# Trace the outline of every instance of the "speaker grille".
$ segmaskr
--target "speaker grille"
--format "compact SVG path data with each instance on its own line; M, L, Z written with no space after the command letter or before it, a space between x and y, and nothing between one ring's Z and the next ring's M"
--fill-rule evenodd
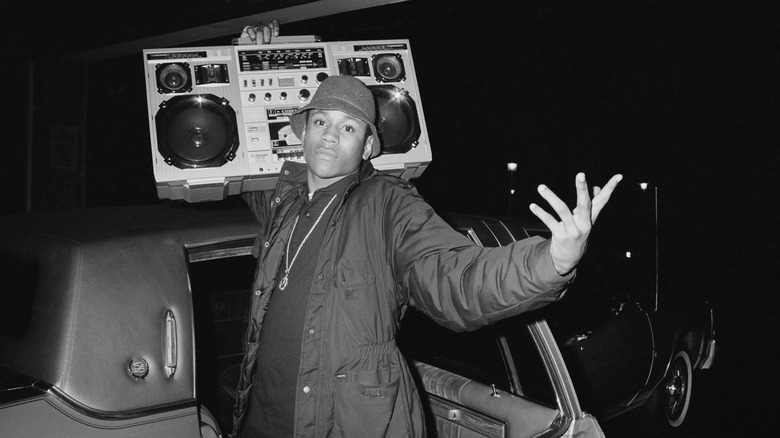
M227 100L211 94L176 96L160 104L160 109L155 117L158 145L158 150L167 164L181 168L219 167L234 159L239 143L237 127L236 113Z

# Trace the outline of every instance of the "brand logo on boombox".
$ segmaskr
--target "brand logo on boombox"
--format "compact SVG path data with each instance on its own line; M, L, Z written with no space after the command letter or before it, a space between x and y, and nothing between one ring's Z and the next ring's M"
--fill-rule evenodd
M322 81L330 75L350 75L362 80L374 94L377 106L377 127L381 142L381 154L371 161L377 169L409 179L419 176L431 161L431 151L415 71L408 40L284 43L258 46L246 45L144 50L144 57L153 167L159 197L193 202L223 199L226 195L273 188L282 165L286 160L303 161L302 144L290 129L289 114L308 103Z

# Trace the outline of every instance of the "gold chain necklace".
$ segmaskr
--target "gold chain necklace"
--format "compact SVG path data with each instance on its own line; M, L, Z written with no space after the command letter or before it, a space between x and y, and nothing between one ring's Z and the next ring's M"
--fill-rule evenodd
M291 240L301 214L297 215L289 237L285 254L285 272L283 277L279 284L279 289L283 290L287 287L288 281L288 275L304 244L334 200L335 200L337 196L335 193L331 199L322 211L298 247L291 262L289 259L290 247Z

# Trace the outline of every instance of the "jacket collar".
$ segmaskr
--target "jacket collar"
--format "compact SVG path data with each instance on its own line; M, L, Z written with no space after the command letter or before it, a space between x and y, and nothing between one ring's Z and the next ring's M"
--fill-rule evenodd
M291 190L295 190L302 191L306 190L308 166L304 163L290 161L286 161L283 165L279 176L279 180L277 184L277 190L281 193L285 193ZM374 172L374 168L370 161L363 161L358 173L358 177L353 179L353 181L346 190L347 194L372 176Z

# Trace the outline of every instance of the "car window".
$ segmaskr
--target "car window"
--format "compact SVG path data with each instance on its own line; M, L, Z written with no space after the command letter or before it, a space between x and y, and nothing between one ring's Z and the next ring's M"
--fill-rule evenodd
M529 329L528 324L535 319L534 313L508 319L496 324L506 343L506 349L509 353L507 359L512 365L517 374L516 378L519 383L519 394L529 399L551 406L557 406L557 397L546 367L542 357Z
M246 239L188 249L189 271L195 323L196 386L198 400L214 414L222 430L232 430L232 409L239 369L243 354L243 339L249 314L251 294L250 290L257 260L251 255L252 239Z

